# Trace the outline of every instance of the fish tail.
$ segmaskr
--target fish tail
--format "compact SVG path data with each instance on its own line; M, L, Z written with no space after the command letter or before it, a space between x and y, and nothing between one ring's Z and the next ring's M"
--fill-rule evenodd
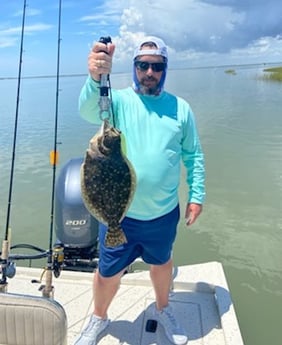
M117 227L109 227L105 237L105 243L106 247L114 247L127 243L127 239L124 233L124 232L120 226L119 224Z

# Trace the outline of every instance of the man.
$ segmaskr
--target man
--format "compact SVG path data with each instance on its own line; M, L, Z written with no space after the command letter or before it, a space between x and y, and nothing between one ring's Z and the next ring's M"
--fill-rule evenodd
M125 139L127 156L134 168L137 176L137 188L131 205L121 225L129 242L116 248L107 248L104 244L106 226L101 225L99 231L100 249L99 268L94 277L94 310L88 325L77 340L75 345L96 345L98 335L108 326L107 311L118 289L121 277L126 267L139 256L150 265L150 274L156 297L154 316L163 327L168 338L174 344L187 344L188 337L175 318L168 300L173 266L171 255L179 217L178 185L179 186L181 158L187 170L187 181L189 188L189 193L185 216L187 225L193 224L201 212L205 195L204 178L204 159L192 111L188 103L182 99L164 91L164 84L166 76L168 59L167 48L161 39L150 36L139 43L134 53L133 62L133 86L122 90L112 90L113 113L115 126L120 129ZM81 92L80 99L80 110L82 117L91 122L99 123L99 84L101 74L110 74L115 45L111 44L96 43L93 47L88 60L89 76Z

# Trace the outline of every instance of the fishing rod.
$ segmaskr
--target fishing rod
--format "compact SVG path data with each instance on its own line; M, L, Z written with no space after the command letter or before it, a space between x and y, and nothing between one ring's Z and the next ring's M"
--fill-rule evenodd
M109 84L108 86L109 79L109 75L105 74L101 74L100 87L100 96L99 100L100 114L100 118L101 120L108 119L110 116L110 106L111 102L109 98ZM98 41L106 45L109 43L112 43L111 38L110 36L106 37L101 37Z
M99 116L102 121L107 120L109 120L112 115L113 119L113 125L115 128L115 119L112 100L111 83L110 79L110 75L106 74L101 74L100 85L100 96L98 104L99 104L100 110ZM112 43L111 36L106 36L108 37L100 37L99 42L104 44L107 45L108 43Z
M51 206L50 215L49 245L49 250L47 258L47 262L45 282L45 286L42 287L42 293L44 297L52 297L54 293L54 289L52 285L52 275L54 266L53 253L53 239L54 217L55 196L56 174L56 167L58 162L59 154L57 150L57 144L58 118L60 83L60 58L61 36L61 10L62 0L59 0L58 23L57 60L56 83L56 92L55 111L54 132L54 136L53 151L50 152L50 163L53 169L52 182ZM58 260L63 261L62 251L61 248L54 248L56 262L55 263L56 268L58 269ZM58 277L58 271L57 274Z
M5 238L2 243L1 264L2 276L0 280L0 292L7 291L7 277L12 278L15 274L15 269L9 270L9 268L15 267L8 262L9 252L9 246L10 220L12 197L14 174L15 158L17 137L19 108L21 82L22 64L23 49L24 37L25 21L26 13L26 6L27 8L26 0L24 0L23 6L23 10L21 30L20 54L19 61L17 90L16 107L14 127L13 143L11 164L10 175L9 189L8 198L8 203L6 219Z

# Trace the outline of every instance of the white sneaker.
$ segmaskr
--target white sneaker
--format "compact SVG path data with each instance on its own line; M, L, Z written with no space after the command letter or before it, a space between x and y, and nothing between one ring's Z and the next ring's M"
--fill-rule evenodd
M75 342L74 345L96 345L97 338L101 333L109 324L110 320L108 319L102 319L98 317L93 314L90 318L89 322L85 329L82 332Z
M188 339L187 334L186 336L185 332L177 322L178 321L174 318L173 311L170 305L167 306L160 311L155 308L155 312L154 313L157 321L161 324L164 329L165 333L167 337L173 344L178 345L183 345L187 343Z

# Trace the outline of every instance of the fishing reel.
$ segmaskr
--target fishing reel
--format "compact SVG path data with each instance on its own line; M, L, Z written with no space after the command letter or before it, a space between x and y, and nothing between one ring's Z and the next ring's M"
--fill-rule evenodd
M9 278L13 278L15 276L16 272L16 264L14 262L10 261L7 262L6 271L6 276Z
M7 278L12 278L15 276L16 272L15 263L11 261L9 261L9 242L8 240L4 240L2 244L2 251L0 254L0 271L1 275L0 282L0 292L5 292L7 288Z
M53 272L55 277L58 278L60 275L64 261L64 246L59 244L58 244L54 246L53 251Z
M52 284L52 273L57 278L60 276L61 270L64 260L64 247L60 244L56 245L55 245L52 251L52 255L49 256L47 266L44 268L39 280L35 279L34 279L30 282L35 283L40 283L39 291L43 292L42 293L42 296L48 298L53 298L54 296L54 287ZM44 276L45 274L45 284L41 284Z
M100 37L99 42L106 44L111 43L112 43L111 37L109 36L105 37Z
M2 276L0 279L0 292L6 292L7 286L7 278L11 278L10 279L14 277L16 273L16 266L14 262L3 260L1 258L0 273Z

